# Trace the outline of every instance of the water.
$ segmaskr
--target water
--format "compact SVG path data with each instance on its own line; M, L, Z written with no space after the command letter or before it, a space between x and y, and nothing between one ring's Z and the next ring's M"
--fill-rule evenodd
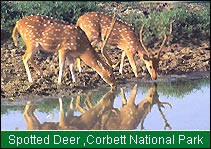
M140 130L144 129L147 130L162 130L166 129L177 130L210 130L210 79L198 79L196 80L184 80L169 82L145 83L137 84L127 84L126 86L122 86L122 91L119 87L116 91L110 91L110 88L101 88L98 90L93 91L77 97L63 97L62 99L54 98L45 99L38 102L33 102L23 105L1 105L1 130L13 130L17 129L21 130L32 129L107 129L119 129ZM124 92L127 103L122 104L122 97L121 90L123 94ZM25 115L23 114L25 109Z

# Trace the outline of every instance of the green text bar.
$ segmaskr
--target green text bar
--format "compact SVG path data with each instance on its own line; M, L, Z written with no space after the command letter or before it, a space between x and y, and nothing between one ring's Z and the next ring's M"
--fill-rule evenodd
M153 148L210 148L210 131L1 131L1 147L6 148L94 148Z

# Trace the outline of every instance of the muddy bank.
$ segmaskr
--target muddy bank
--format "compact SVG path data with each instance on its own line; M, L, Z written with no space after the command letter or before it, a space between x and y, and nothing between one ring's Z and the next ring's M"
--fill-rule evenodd
M76 69L76 83L73 83L70 72L67 66L63 74L62 81L62 85L57 85L58 73L59 69L58 62L58 53L51 54L51 53L40 52L36 54L35 60L38 65L42 69L44 73L44 77L40 78L32 68L30 69L35 83L30 84L28 81L26 72L22 61L22 57L25 52L24 47L23 49L15 47L10 42L5 42L1 47L1 96L2 100L6 100L13 101L20 99L25 99L28 97L35 97L56 96L54 97L62 96L66 96L71 95L75 93L82 92L102 86L108 86L101 78L98 74L89 67L82 62L82 71L80 74ZM177 44L174 44L168 47L165 47L162 52L162 61L160 61L159 66L158 72L159 76L158 81L166 80L166 78L183 77L191 73L195 74L195 76L203 77L201 72L209 72L205 75L209 76L210 66L210 47L209 42L203 42L202 44L196 47L192 48L187 47L183 47ZM114 76L119 87L122 84L126 84L126 82L143 81L149 81L150 77L142 60L141 61L136 54L136 63L138 70L138 78L135 78L130 65L127 58L125 59L124 64L123 71L123 75L119 74L118 70L119 66L114 69ZM117 49L109 50L109 54L112 58L112 62L116 63L120 60L121 56L121 51Z

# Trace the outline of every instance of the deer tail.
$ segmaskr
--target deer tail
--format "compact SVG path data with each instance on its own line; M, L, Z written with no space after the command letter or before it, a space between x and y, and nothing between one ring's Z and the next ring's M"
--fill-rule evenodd
M17 32L18 34L17 26L15 26L12 33L12 38L14 42L15 46L19 45L18 44L17 39Z

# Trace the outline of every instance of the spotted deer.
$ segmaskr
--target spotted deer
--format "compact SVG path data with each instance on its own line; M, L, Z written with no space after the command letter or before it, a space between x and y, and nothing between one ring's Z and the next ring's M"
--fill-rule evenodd
M157 55L155 55L148 51L144 45L142 41L142 37L143 25L140 31L140 42L138 39L133 28L129 25L117 19L112 27L112 20L114 20L113 17L100 12L90 12L81 16L77 21L77 26L81 27L81 29L85 32L93 47L98 49L102 46L98 43L100 43L104 41L107 33L110 29L112 31L111 32L107 42L106 41L106 46L112 48L116 48L116 47L122 50L123 50L121 58L120 66L119 71L122 75L123 66L123 62L126 54L127 56L130 64L135 75L135 77L138 77L138 74L136 65L134 59L135 54L138 53L139 56L141 60L143 60L150 75L152 79L157 79L157 73L158 65L160 58L160 54L166 40L166 35L164 32L164 38ZM112 62L108 55L104 52L102 51L103 56L107 58L107 62L111 67L112 63Z
M73 66L76 58L80 58L89 66L97 72L102 78L102 79L112 87L116 86L114 78L112 69L105 62L101 60L96 52L91 45L86 35L82 29L78 26L73 25L61 20L56 19L51 17L38 15L32 15L34 16L29 16L21 19L17 22L13 30L12 37L16 47L17 45L17 40L16 38L18 31L26 45L26 51L23 57L23 61L28 77L29 82L33 82L31 74L28 65L28 61L30 61L32 65L35 69L39 75L43 76L43 72L34 62L33 58L37 51L41 49L50 52L54 52L58 51L59 55L59 70L58 83L61 84L62 73L65 63L66 58L72 75L73 82L75 82L75 78Z

